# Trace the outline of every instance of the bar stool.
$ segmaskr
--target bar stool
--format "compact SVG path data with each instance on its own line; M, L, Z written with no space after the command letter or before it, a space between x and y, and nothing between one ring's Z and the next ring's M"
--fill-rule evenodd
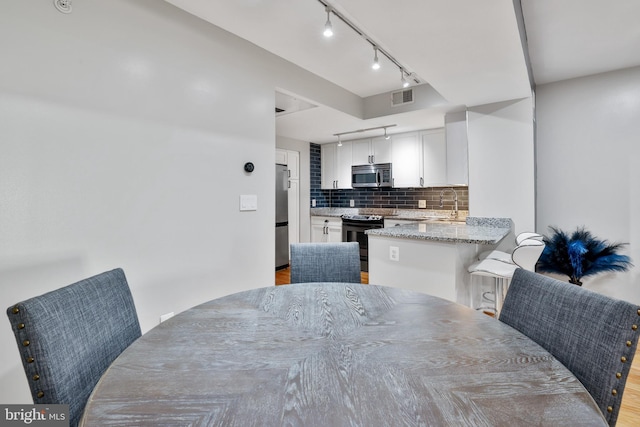
M511 254L509 262L497 259L487 258L482 259L470 265L468 269L471 276L471 304L472 308L483 310L487 309L492 311L497 315L500 311L508 285L516 269L521 268L531 271L535 271L535 266L545 247L545 243L536 239L525 239L517 246ZM490 292L480 292L480 300L477 308L476 305L476 297L474 277L489 277L493 279L493 307L482 307L482 302Z
M485 251L479 254L478 259L480 260L488 258L489 259L493 259L512 264L513 262L512 258L511 253L506 252L498 250L492 250L488 251ZM544 236L540 234L533 232L522 232L517 235L515 239L517 247L524 241L530 239L542 241Z

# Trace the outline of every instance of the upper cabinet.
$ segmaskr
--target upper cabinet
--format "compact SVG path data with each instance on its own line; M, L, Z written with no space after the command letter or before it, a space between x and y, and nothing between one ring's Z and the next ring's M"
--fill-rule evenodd
M392 136L392 164L393 186L401 188L408 187L416 187L420 186L421 173L420 168L420 141L418 132L401 134Z
M352 164L355 165L382 163L389 163L392 161L391 156L392 149L390 140L387 140L383 137L372 138L352 141Z
M392 166L393 170L394 186L399 188L416 187L427 187L439 185L447 185L447 149L444 128L394 135L392 139L393 143L392 147L393 157Z
M382 137L343 142L341 148L335 143L321 145L322 167L322 189L351 189L351 166L375 163L392 163L393 187L400 188L409 188L460 185L468 185L467 137L466 132L466 117L463 111L461 120L456 116L445 120L445 128L433 129L392 135L390 141Z
M421 173L420 182L420 186L425 187L450 184L447 178L447 169L448 155L446 138L444 128L420 132L421 145L420 143L421 153L420 159L421 161L420 169Z
M295 180L299 179L299 175L300 153L296 151L287 150L283 149L276 149L276 164L280 164L287 165L288 171L288 177Z
M467 133L466 112L450 113L445 116L445 123L447 147L447 182L453 185L455 184L468 185L468 142Z
M351 142L343 142L341 147L337 143L323 144L321 147L321 189L351 189L352 146Z

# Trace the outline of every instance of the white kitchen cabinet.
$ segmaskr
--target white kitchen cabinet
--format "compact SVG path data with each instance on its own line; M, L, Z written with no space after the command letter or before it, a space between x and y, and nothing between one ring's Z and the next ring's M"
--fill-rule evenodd
M417 187L421 185L421 157L420 138L417 132L394 135L392 138L392 166L393 186L398 188Z
M391 141L387 140L383 137L377 137L375 138L371 138L351 141L352 143L352 164L357 165L379 163L388 163L392 162L392 150Z
M468 144L466 114L465 111L458 113L453 113L445 115L446 142L447 148L447 178L446 180L448 184L457 184L468 185Z
M351 189L352 146L351 142L343 142L341 147L337 143L325 144L321 145L321 189Z
M289 178L292 180L299 180L300 158L300 152L296 151L287 150L287 164L289 172Z
M452 184L454 183L448 181L447 172L448 158L447 143L444 128L430 130L420 132L421 145L420 168L421 173L420 178L420 186L425 187Z
M276 164L282 164L287 166L289 173L289 179L299 180L299 175L300 153L297 151L288 150L284 149L276 149Z
M329 242L342 242L342 220L338 217L311 216L311 241L316 243Z
M289 179L288 200L288 226L289 244L300 242L300 223L299 218L300 200L299 179Z
M392 161L394 184L395 188L428 187L448 184L447 179L447 145L444 128L399 134L392 136Z
M287 150L281 149L276 149L276 158L275 163L277 164L281 164L286 165L287 163Z
M286 165L289 173L288 186L288 226L289 244L299 242L300 228L299 214L300 210L299 170L299 165L300 153L297 151L281 149L276 149L276 163Z

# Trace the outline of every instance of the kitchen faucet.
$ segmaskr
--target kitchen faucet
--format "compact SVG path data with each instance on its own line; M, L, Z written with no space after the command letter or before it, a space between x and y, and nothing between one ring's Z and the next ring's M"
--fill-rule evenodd
M445 191L450 190L454 195L454 211L450 212L452 213L450 214L456 218L458 217L458 196L456 191L452 188L446 188L441 191L440 196L440 205L441 209L443 206L443 196Z

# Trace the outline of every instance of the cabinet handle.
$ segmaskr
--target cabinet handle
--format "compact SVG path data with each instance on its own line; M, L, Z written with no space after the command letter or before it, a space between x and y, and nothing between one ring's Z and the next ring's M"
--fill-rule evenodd
M369 156L371 157L371 163L373 164L375 163L375 159L374 155Z
M291 186L291 181L288 181L288 187L290 190Z
M288 174L289 179L291 176L291 170L287 170Z
M424 186L424 181L423 177L420 177L420 185L421 187Z

